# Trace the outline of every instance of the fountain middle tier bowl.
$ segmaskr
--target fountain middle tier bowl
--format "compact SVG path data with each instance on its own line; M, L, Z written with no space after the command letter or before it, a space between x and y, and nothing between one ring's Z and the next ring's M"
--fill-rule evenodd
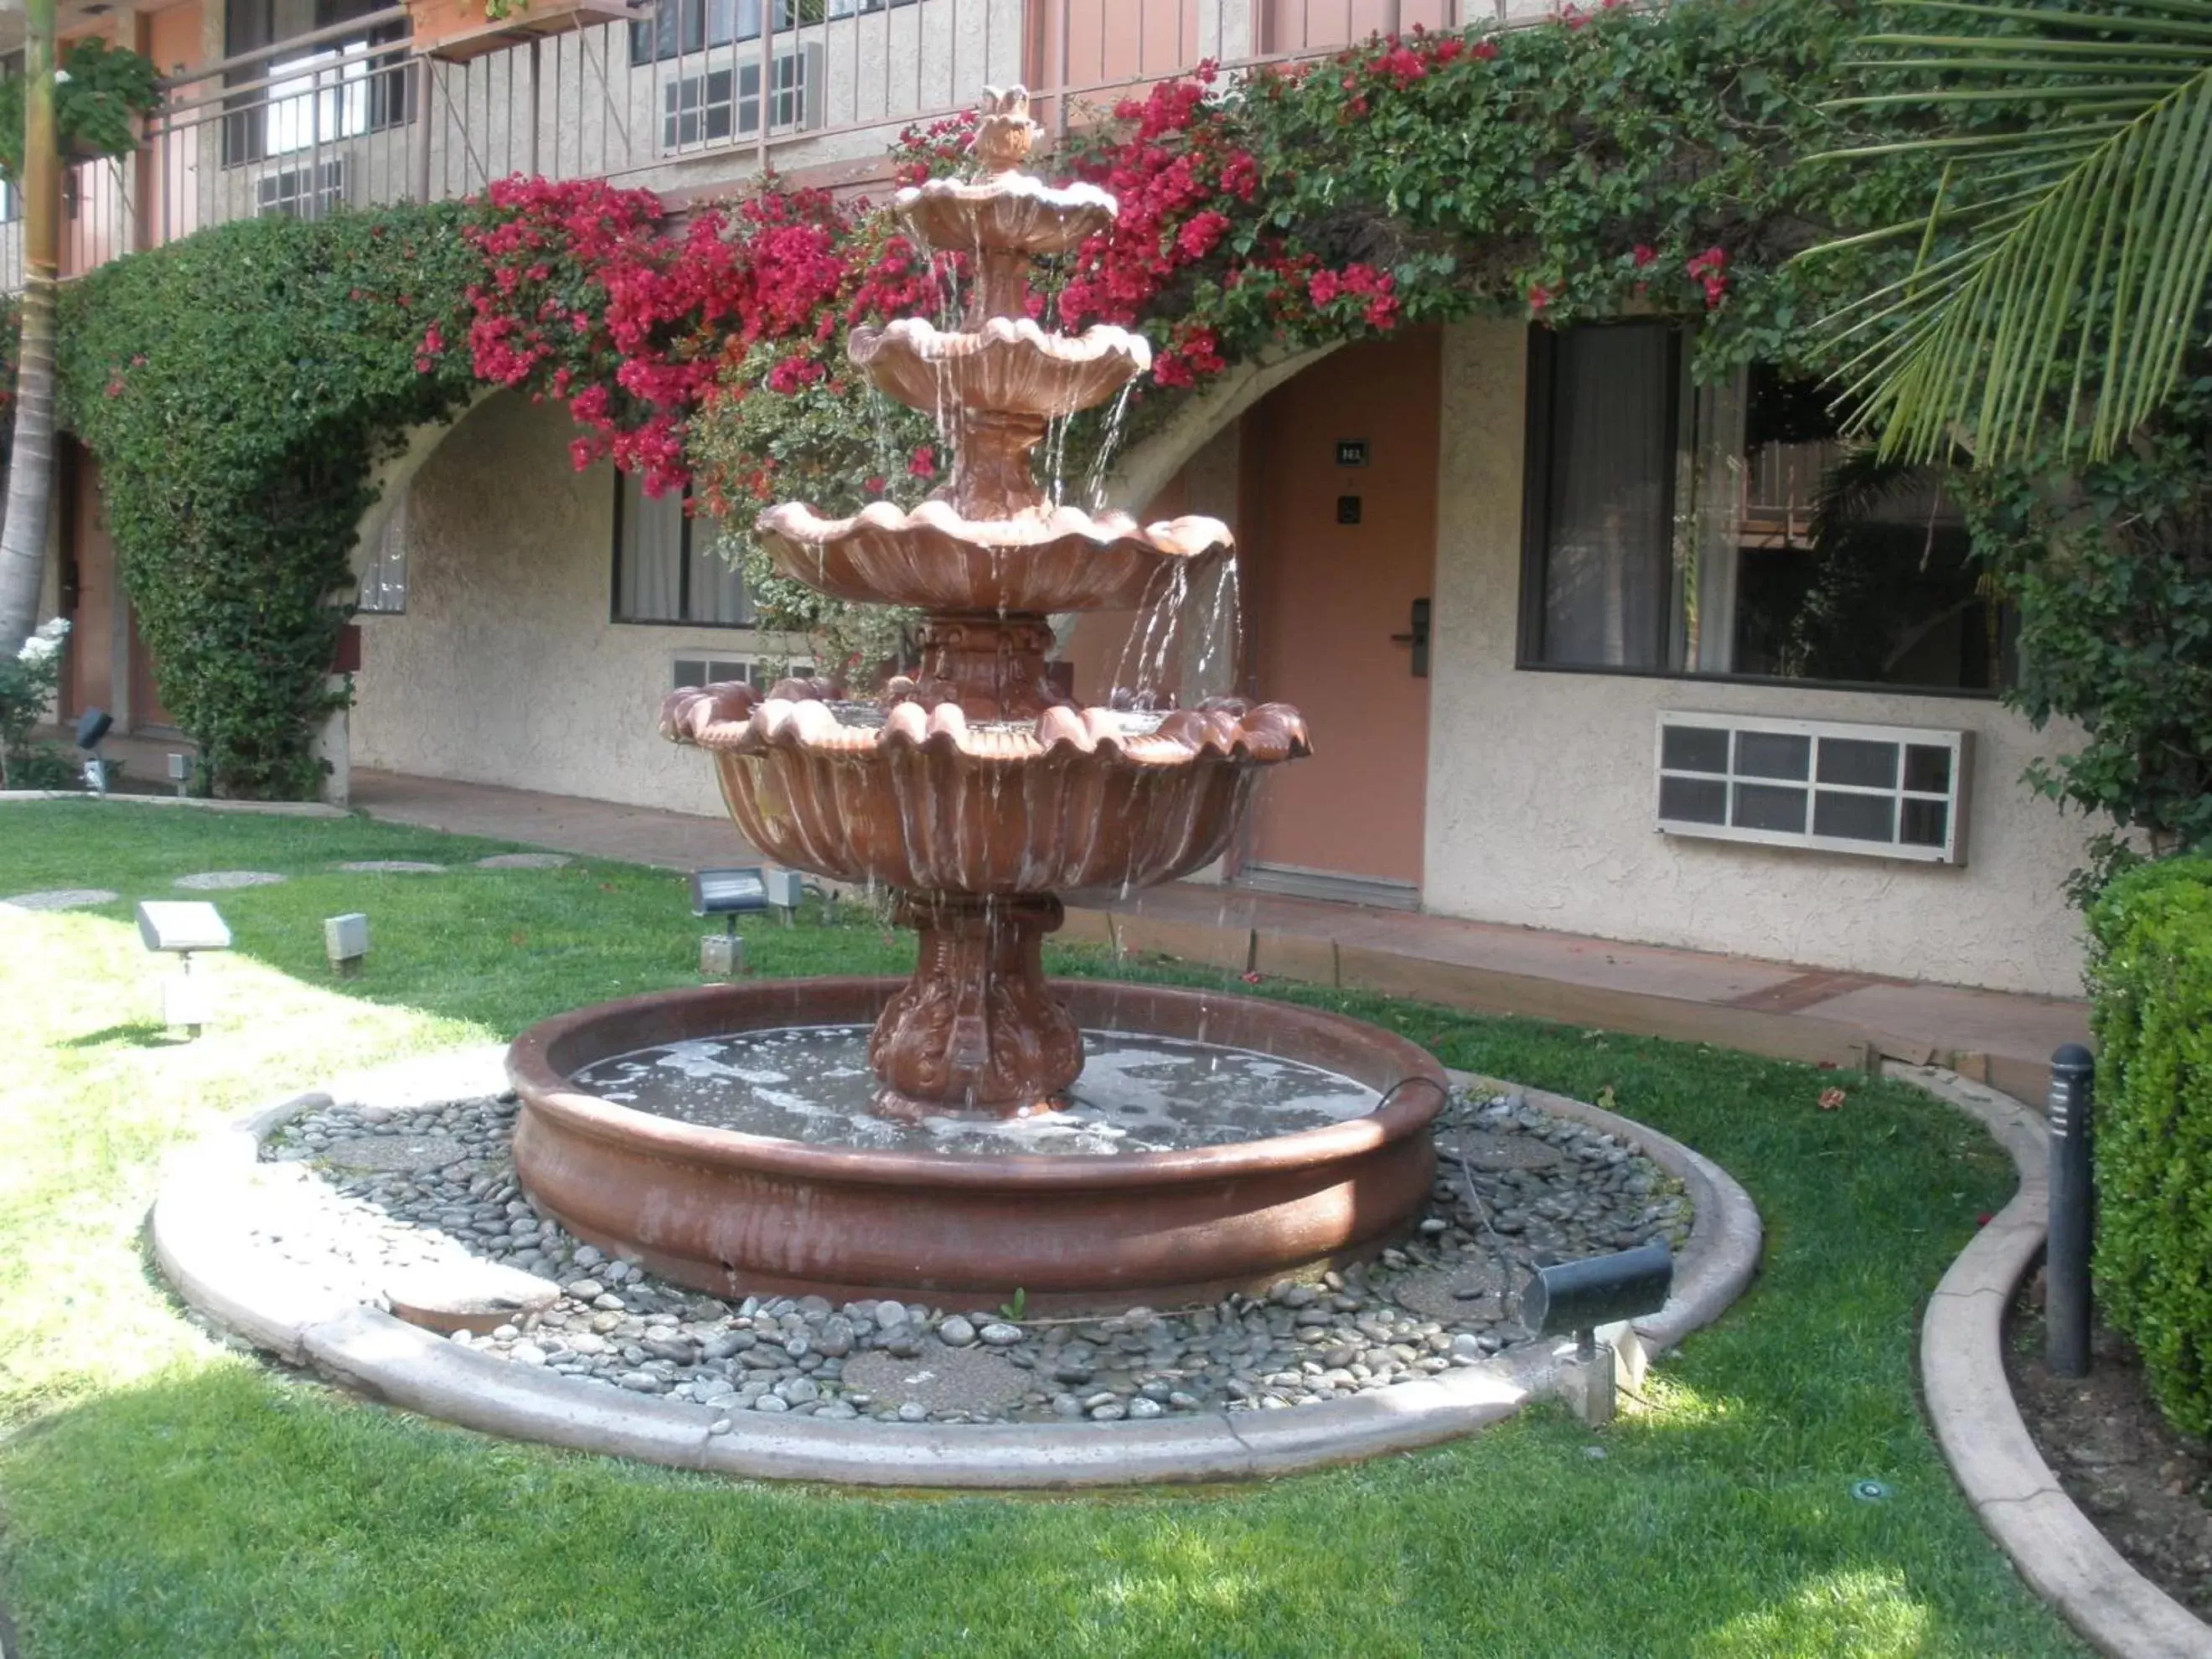
M1042 420L1064 416L1102 403L1151 367L1151 348L1145 337L1113 325L1097 325L1075 336L1045 331L1032 319L994 317L981 330L947 333L921 319L902 319L880 328L855 328L849 336L848 356L878 388L899 403L930 414L1017 416Z
M1220 857L1260 768L1310 752L1303 719L1285 704L1225 705L1154 714L1054 707L1031 721L969 722L953 702L927 709L910 701L890 708L774 698L757 702L750 687L735 684L676 692L664 706L663 732L713 752L731 813L749 842L769 859L843 881L952 895L1030 895L1152 884L1172 879Z
M1262 1285L1288 1272L1372 1252L1403 1231L1427 1199L1436 1167L1429 1127L1443 1102L1444 1079L1434 1059L1405 1039L1344 1017L1259 999L1109 981L1053 981L1051 988L1085 1030L1242 1049L1246 1065L1273 1060L1319 1068L1381 1097L1371 1109L1321 1127L1177 1151L1092 1155L881 1150L709 1127L622 1104L577 1079L615 1057L751 1031L871 1023L901 983L889 979L758 981L662 993L576 1011L525 1030L509 1049L508 1073L523 1102L514 1141L517 1173L531 1198L579 1237L671 1279L714 1293L817 1292L838 1299L921 1291L958 1307L999 1305L1019 1291L1035 1307L1161 1304Z
M970 523L944 501L931 500L907 513L887 502L873 502L853 517L826 520L799 503L782 503L761 514L757 526L778 571L839 599L909 605L925 610L1030 614L1138 608L1171 592L1176 575L1208 565L1231 545L1229 531L1218 520L1189 515L1141 526L1126 513L1093 515L1069 507L1025 512L1006 520Z

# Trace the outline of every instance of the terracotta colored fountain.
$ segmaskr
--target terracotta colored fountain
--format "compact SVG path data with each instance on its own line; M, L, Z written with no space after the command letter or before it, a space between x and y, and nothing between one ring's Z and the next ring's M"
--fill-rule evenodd
M1253 1141L1106 1158L861 1152L671 1122L605 1101L568 1080L601 1057L703 1034L871 1018L876 1114L909 1123L1050 1115L1085 1069L1085 1030L1173 1034L1322 1064L1377 1091L1438 1070L1419 1049L1367 1026L1248 998L1047 982L1041 940L1063 920L1059 892L1171 881L1222 855L1261 768L1308 753L1304 722L1289 706L1223 698L1163 714L1081 707L1051 689L1052 612L1136 609L1231 549L1226 526L1196 516L1146 526L1048 501L1030 463L1051 422L1110 398L1151 365L1142 337L1103 325L1071 337L1042 330L1027 309L1032 258L1069 252L1112 222L1113 198L1087 185L1054 190L1019 172L1036 131L1022 89L988 95L974 146L979 176L901 191L896 205L920 240L973 258L972 301L955 333L915 318L853 333L852 360L890 398L937 416L954 459L946 484L910 513L881 502L841 520L785 503L759 520L777 568L831 596L916 606L925 613L919 669L864 704L820 682L710 685L667 700L663 733L712 753L732 814L750 844L777 862L896 893L898 920L920 932L919 963L909 982L795 981L636 1000L553 1020L518 1039L509 1066L526 1104L517 1133L517 1163L532 1194L577 1231L692 1284L1029 1291L1054 1298L1237 1283L1372 1245L1401 1226L1427 1194L1437 1089L1401 1090L1357 1120Z

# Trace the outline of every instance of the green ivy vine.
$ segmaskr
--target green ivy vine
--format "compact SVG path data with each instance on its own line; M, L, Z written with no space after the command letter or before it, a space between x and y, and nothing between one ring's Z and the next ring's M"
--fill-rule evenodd
M328 678L350 600L349 554L372 494L371 471L413 425L453 418L474 391L459 365L418 371L415 359L426 320L449 314L477 266L458 233L459 208L406 206L307 222L274 217L235 222L106 265L64 292L59 376L64 419L99 459L109 530L170 711L202 748L201 777L226 795L301 798L315 794L323 772L310 748L321 719L347 699Z

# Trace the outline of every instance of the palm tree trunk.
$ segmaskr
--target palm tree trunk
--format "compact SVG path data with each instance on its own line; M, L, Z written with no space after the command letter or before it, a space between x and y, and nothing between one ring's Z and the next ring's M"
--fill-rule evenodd
M4 525L0 526L0 654L13 656L34 626L43 578L53 474L56 284L58 264L59 164L54 111L56 0L27 0L23 245L23 289L13 440L9 457Z

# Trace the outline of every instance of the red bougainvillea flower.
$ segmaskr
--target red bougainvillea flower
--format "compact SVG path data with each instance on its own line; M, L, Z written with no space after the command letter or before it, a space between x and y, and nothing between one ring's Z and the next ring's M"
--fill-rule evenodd
M1494 41L1486 39L1477 42L1472 49L1472 55L1478 59L1487 62L1495 59L1498 55L1498 48Z
M934 445L924 444L915 448L908 460L908 471L911 476L926 480L937 477L939 468Z
M1656 250L1649 244L1637 244L1632 251L1632 257L1634 265L1640 269L1651 264L1656 257Z

